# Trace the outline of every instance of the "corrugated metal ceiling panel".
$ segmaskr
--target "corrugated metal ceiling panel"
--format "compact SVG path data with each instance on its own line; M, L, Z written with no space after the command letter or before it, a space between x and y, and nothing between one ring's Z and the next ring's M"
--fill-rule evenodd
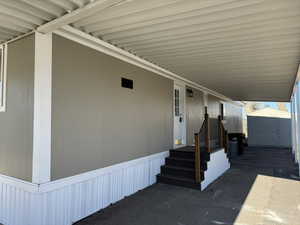
M0 0L0 42L3 42L13 38L29 32L33 30L39 26L59 17L67 13L77 9L85 5L90 1L86 0L24 0Z
M191 1L170 0L162 1L153 1L133 1L121 6L111 8L100 14L96 14L76 22L73 26L133 53L196 82L238 100L276 100L287 101L289 97L300 60L300 0L249 0L245 1L237 0Z
M72 26L117 46L189 79L237 100L264 100L285 101L289 100L292 87L300 60L300 0L294 0L184 0L128 0L82 18L74 22ZM40 25L86 5L90 1L82 0L48 0L44 1L32 0L0 0L0 40L5 40L29 31Z

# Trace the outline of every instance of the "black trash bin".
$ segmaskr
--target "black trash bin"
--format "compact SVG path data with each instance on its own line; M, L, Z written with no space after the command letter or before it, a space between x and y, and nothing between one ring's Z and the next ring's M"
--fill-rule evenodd
M230 141L234 141L234 140L238 142L238 155L242 155L244 151L244 147L246 144L246 137L244 133L229 133L228 136Z
M238 156L238 143L237 138L233 138L233 140L230 140L229 143L229 150L228 155L230 159L232 159Z

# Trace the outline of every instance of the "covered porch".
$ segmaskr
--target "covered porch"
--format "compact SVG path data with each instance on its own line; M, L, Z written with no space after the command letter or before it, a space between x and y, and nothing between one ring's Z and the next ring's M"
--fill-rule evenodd
M162 224L179 225L202 224L288 224L297 224L299 220L299 187L300 137L300 31L300 0L294 0L118 0L0 0L0 222L4 225L70 225L75 224ZM246 148L243 155L235 159L229 159L229 135L243 137L244 101L292 102L292 149L270 148Z

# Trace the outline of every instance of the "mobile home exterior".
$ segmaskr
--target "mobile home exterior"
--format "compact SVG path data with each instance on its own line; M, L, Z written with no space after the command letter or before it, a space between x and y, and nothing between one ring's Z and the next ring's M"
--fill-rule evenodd
M207 1L159 0L144 1L112 0L71 0L19 1L0 1L0 199L0 224L9 225L70 225L124 198L157 182L181 183L171 176L178 168L167 167L172 157L175 164L183 157L190 168L179 172L190 177L185 185L202 190L231 167L227 155L227 133L243 133L243 101L292 101L292 144L295 161L300 162L299 133L299 63L300 59L299 38L300 1L294 0L250 0L246 1L224 0Z
M2 212L1 219L3 224L19 224L10 215L34 213L33 208L37 204L42 204L40 218L33 217L39 222L32 221L32 217L22 218L22 224L42 224L42 218L50 218L57 224L71 224L123 198L156 182L156 177L168 154L168 150L176 147L175 132L176 121L175 112L174 86L181 85L184 98L181 103L184 125L179 133L183 134L181 145L194 145L193 134L199 130L204 118L205 105L210 116L217 118L220 114L220 104L225 104L225 117L228 121L227 127L230 132L242 132L242 115L243 105L185 82L161 75L150 70L112 56L93 47L87 46L81 41L70 40L67 35L55 34L45 36L37 32L5 45L7 62L6 69L6 100L5 111L0 113L1 153ZM133 83L131 88L122 87L122 77L129 80ZM8 192L10 196L22 193L12 200L5 197ZM18 209L21 200L26 202ZM60 212L53 209L60 207ZM192 95L185 94L188 90ZM4 205L10 203L10 208ZM43 223L49 224L48 219ZM23 200L27 197L30 201Z

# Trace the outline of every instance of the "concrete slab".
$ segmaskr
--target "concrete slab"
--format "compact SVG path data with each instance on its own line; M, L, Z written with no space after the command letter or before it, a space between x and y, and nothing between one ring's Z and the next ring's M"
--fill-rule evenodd
M295 224L300 224L300 182L298 181L291 180L280 178L271 177L263 175L258 175L247 197L235 222L235 224L267 224L265 225L285 224L290 225Z

